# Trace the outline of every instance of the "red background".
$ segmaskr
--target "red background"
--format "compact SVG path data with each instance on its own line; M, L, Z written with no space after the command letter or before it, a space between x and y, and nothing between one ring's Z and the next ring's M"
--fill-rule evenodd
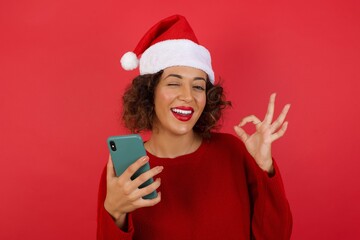
M222 131L232 132L232 126L248 113L264 116L270 92L278 92L277 111L288 102L293 104L288 117L289 127L286 136L274 144L274 155L280 167L294 218L293 239L356 239L360 234L359 150L360 54L360 7L358 1L238 1L182 1L171 3L167 1L139 1L124 3L120 1L62 1L0 1L0 111L0 190L0 239L94 239L96 224L96 200L99 177L108 156L105 140L107 136L125 132L119 124L120 100L124 87L137 72L124 72L119 65L119 59L124 52L132 50L145 31L158 20L174 13L185 14L201 42L212 52L213 63L217 78L222 77L228 98L233 101L233 108L226 112Z

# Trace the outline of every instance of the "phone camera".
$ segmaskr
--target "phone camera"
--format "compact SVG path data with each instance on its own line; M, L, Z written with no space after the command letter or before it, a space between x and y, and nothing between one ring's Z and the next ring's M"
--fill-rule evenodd
M110 141L110 146L112 151L116 151L117 150L116 145L114 141Z

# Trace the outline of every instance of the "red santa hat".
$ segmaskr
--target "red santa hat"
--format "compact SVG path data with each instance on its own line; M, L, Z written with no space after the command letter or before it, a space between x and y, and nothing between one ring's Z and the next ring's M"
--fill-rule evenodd
M147 74L152 74L171 66L184 66L193 67L204 71L208 76L210 81L214 84L214 73L211 64L211 57L209 51L204 47L200 45L192 29L186 19L180 15L174 15L162 20L153 26L143 37L138 44L133 52L128 52L123 55L120 61L122 66L126 70L131 70L136 69L139 65L140 75Z

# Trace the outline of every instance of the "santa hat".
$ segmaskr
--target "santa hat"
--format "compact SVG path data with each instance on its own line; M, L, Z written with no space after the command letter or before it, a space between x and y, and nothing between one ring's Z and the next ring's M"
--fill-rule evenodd
M120 61L122 66L126 70L131 70L136 69L139 65L140 75L147 74L152 74L171 66L184 66L193 67L204 71L208 76L210 81L214 84L214 73L211 64L211 57L209 51L204 47L200 45L192 29L186 19L180 15L174 15L162 20L153 26L143 37L138 44L133 52L128 52L123 55Z

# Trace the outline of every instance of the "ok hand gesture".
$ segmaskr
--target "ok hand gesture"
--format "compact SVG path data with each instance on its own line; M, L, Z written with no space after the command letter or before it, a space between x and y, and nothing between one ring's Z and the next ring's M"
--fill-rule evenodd
M287 120L284 122L285 119L290 107L290 104L286 104L278 118L273 122L272 122L274 111L276 93L271 94L267 112L263 121L260 121L256 116L252 115L245 117L241 121L238 125L234 127L235 132L244 143L248 151L256 161L260 168L269 173L273 173L273 165L271 151L271 143L283 136L286 131L288 124ZM248 135L242 127L251 122L256 126L256 130L254 134Z

